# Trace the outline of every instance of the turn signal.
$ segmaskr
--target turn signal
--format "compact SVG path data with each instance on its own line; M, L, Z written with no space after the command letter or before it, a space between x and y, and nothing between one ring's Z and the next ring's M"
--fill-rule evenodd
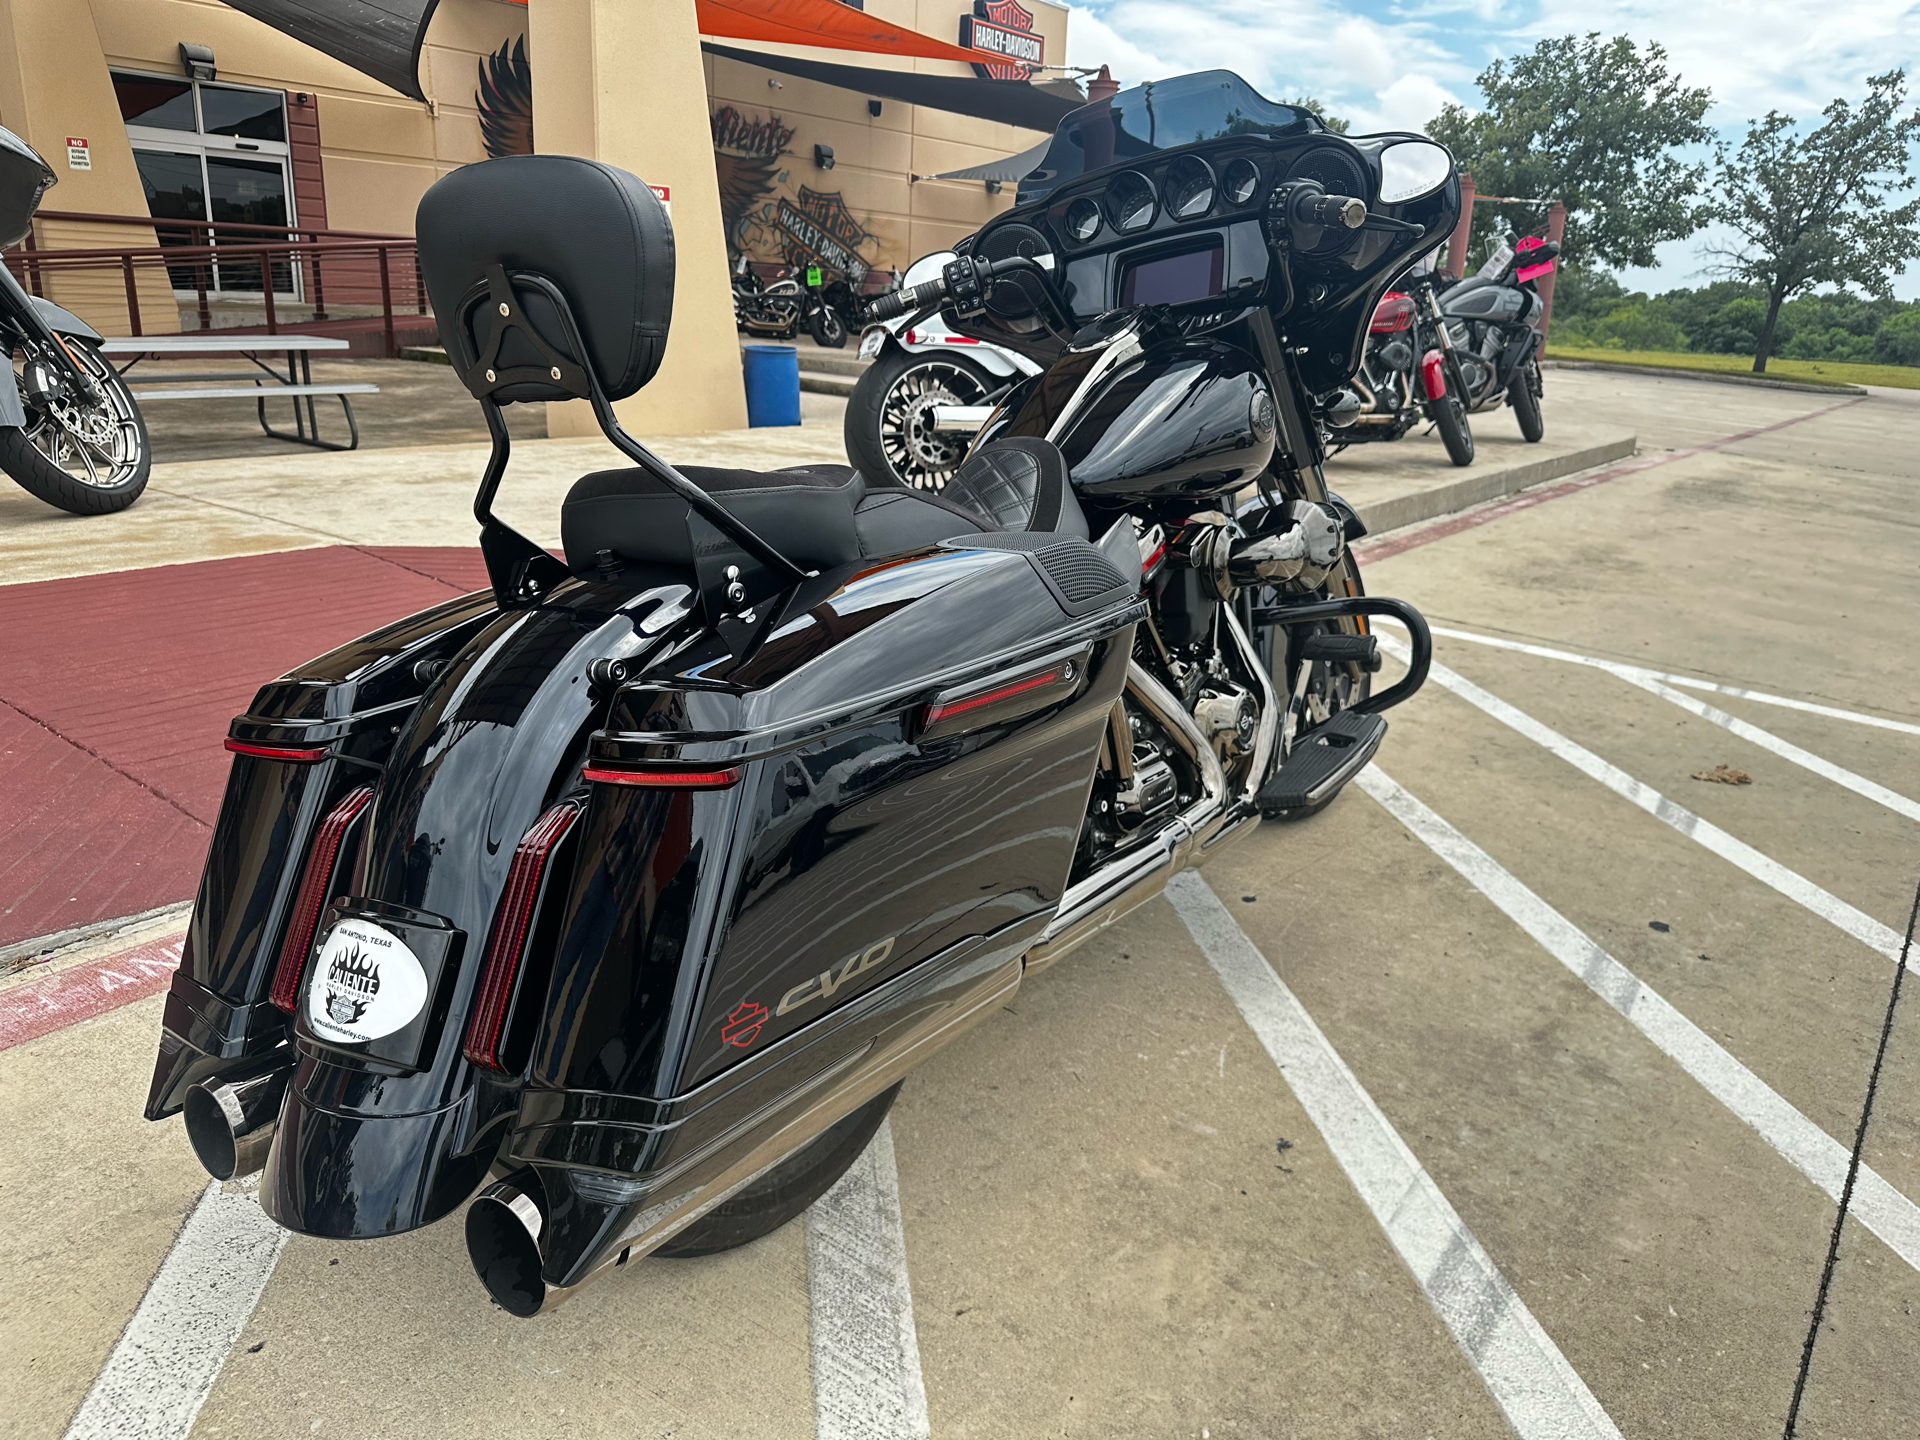
M326 746L308 747L276 746L243 741L228 736L224 741L224 748L229 752L250 757L298 763L315 763L325 758L328 752Z
M681 789L718 789L730 787L739 781L744 767L738 766L697 769L631 768L591 764L583 768L582 777L587 782L654 788Z
M513 854L504 890L495 915L478 989L463 1041L463 1054L475 1065L497 1073L506 1073L499 1053L514 987L522 964L542 884L551 855L580 814L580 806L566 802L547 811L525 835Z
M272 1005L290 1014L295 1010L299 987L314 939L315 930L328 895L344 838L374 796L373 787L360 787L348 793L324 818L317 829L280 952L269 997Z

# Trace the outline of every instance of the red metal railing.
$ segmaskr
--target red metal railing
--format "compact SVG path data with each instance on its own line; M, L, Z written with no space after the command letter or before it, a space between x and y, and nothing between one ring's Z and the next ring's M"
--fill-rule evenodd
M61 286L60 277L83 274L116 275L123 286L130 334L140 337L151 330L142 313L141 273L160 273L172 307L161 333L176 333L181 299L191 290L198 330L282 331L280 307L290 301L312 308L311 316L297 322L300 328L341 328L341 317L328 315L329 296L335 306L363 307L377 314L386 355L397 355L395 296L404 297L405 313L424 318L430 313L413 237L313 228L41 211L34 232L4 256L18 278L36 295ZM42 225L48 221L150 227L162 243L135 247L45 247ZM258 301L264 326L215 327L213 306ZM351 320L352 329L371 328Z

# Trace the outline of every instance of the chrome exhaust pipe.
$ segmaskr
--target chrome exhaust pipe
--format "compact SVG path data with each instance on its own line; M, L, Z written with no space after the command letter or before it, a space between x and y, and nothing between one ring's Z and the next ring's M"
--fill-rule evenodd
M183 1117L187 1136L204 1169L217 1180L225 1181L256 1173L265 1167L294 1065L283 1055L275 1055L259 1066L199 1082L188 1089L183 1101Z
M511 1315L525 1318L550 1311L580 1287L551 1287L543 1277L544 1259L540 1242L548 1227L545 1202L536 1173L528 1167L486 1187L467 1209L465 1233L471 1263L490 1297Z

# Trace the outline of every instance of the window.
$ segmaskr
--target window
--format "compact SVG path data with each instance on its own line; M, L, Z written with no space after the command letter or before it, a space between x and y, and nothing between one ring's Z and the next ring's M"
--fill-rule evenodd
M284 92L115 71L113 83L152 216L157 220L190 220L239 225L280 227L293 224ZM169 267L177 291L261 292L262 266L257 258L240 256L210 265L185 263ZM162 245L243 244L273 238L253 231L179 227L158 231ZM273 289L280 293L297 293L297 268L279 258L272 263Z

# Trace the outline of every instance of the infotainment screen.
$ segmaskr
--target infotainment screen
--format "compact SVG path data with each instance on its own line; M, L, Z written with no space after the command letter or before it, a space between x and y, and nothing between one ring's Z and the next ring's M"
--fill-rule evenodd
M1125 264L1120 278L1120 306L1178 304L1218 296L1222 291L1223 248L1216 236L1207 247L1171 254L1163 254Z

